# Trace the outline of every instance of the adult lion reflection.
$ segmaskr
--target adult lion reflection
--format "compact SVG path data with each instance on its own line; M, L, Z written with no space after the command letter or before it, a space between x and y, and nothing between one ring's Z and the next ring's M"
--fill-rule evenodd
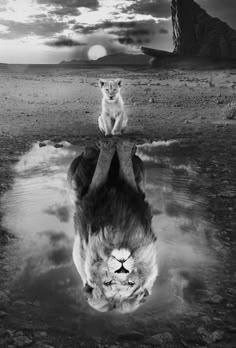
M69 169L68 178L71 185L75 207L75 214L74 218L76 234L73 251L73 259L84 285L84 289L89 303L92 307L100 311L108 311L114 309L124 313L135 311L150 293L158 272L156 258L157 251L156 238L151 227L151 212L149 204L145 200L145 195L143 190L144 182L144 173L142 161L135 154L135 149L134 145L125 140L116 144L110 139L100 143L99 148L87 148L84 153L73 161Z

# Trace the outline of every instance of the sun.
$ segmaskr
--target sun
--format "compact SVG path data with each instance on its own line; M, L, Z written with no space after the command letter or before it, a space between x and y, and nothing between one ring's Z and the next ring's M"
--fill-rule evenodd
M107 52L104 46L100 45L94 45L90 47L87 54L88 54L89 61L90 60L96 60L102 57L107 55Z

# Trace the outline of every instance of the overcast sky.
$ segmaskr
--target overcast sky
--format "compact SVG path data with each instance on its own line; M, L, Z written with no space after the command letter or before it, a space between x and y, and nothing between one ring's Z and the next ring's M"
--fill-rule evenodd
M170 14L170 0L0 0L0 62L11 63L43 63L57 63L63 60L94 58L92 54L88 55L89 50L95 45L99 45L105 49L97 52L112 54L123 52L129 52L138 53L140 46L145 46L172 51L172 28ZM196 0L208 13L221 19L236 29L236 0Z

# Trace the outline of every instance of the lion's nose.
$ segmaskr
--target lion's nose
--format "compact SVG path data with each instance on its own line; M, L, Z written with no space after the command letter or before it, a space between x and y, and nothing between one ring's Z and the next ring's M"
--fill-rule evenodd
M128 270L124 268L123 263L122 265L119 269L114 272L117 273L129 273L129 271Z

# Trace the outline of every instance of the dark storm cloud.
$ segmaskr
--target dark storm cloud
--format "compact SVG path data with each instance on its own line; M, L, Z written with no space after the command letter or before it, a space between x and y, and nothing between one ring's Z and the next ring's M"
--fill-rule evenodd
M218 18L227 23L234 29L236 29L236 19L235 21L236 15L236 1L234 0L196 0L197 3L211 15Z
M52 47L56 47L60 48L65 47L69 47L82 46L87 45L83 42L80 42L76 40L74 40L65 36L61 36L56 39L49 41L45 42L45 45Z
M64 8L75 8L84 7L89 8L94 10L98 8L99 7L99 3L98 0L37 0L38 3L41 4L49 5L60 6Z
M154 17L169 17L171 14L170 5L170 1L168 0L140 0L130 5L129 6L127 2L127 7L122 10L126 13L130 13L141 14L151 15Z
M55 21L49 18L37 18L30 22L26 23L10 20L0 20L0 24L2 24L8 27L8 33L0 33L0 38L5 39L15 39L32 35L36 35L42 37L46 37L54 35L55 33L59 33L68 28L67 24L63 22Z

